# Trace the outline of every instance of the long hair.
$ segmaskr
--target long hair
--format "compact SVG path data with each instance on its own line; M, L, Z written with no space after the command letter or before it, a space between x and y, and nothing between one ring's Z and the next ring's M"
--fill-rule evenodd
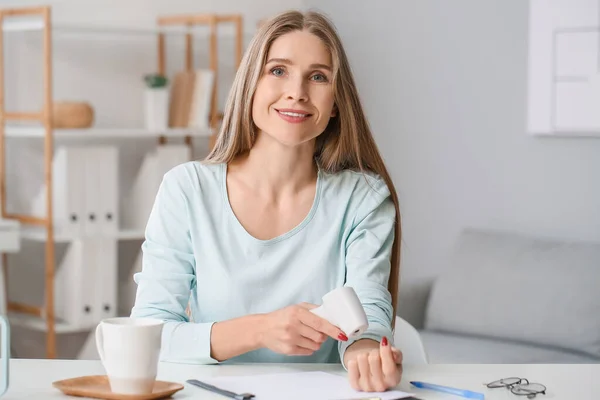
M252 103L257 84L264 68L271 44L279 37L293 31L306 30L320 38L331 53L333 64L333 79L334 101L337 108L337 116L331 119L325 130L317 139L315 149L315 158L321 169L331 174L346 169L378 174L388 186L396 211L395 235L391 255L391 268L388 286L392 299L394 314L396 313L399 281L401 230L401 219L397 194L394 185L374 140L360 100L348 60L336 30L328 18L316 12L289 11L278 15L262 24L245 53L235 77L225 108L223 122L214 147L205 160L210 163L228 163L234 160L237 156L250 150L256 138L257 129L252 120Z

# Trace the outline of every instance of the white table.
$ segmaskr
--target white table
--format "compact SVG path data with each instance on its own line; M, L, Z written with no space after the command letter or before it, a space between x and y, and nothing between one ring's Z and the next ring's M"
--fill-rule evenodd
M447 365L432 364L425 366L405 366L404 376L398 389L412 393L424 400L460 400L461 398L450 395L415 389L410 386L409 380L419 380L484 392L488 400L526 400L525 396L515 396L503 388L497 389L487 389L482 383L506 377L516 376L527 378L532 382L537 382L547 385L547 396L538 395L537 399L591 400L600 398L600 364L583 365ZM64 360L35 360L13 359L11 363L10 389L1 400L26 399L69 399L64 394L51 386L53 381L87 375L96 375L105 373L100 361ZM341 374L345 374L340 365L314 364L292 364L200 365L171 364L160 363L158 379L168 381L183 383L190 378L201 379L205 377L320 370ZM189 399L222 400L226 398L186 384L184 389L174 394L173 399Z

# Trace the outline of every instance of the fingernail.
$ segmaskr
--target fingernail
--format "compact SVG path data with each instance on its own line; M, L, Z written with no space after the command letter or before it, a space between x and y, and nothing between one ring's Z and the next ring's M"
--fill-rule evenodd
M343 333L341 333L338 335L338 339L340 339L342 341L348 341L348 337Z
M388 342L387 337L384 336L381 341L382 346L387 346L388 344Z

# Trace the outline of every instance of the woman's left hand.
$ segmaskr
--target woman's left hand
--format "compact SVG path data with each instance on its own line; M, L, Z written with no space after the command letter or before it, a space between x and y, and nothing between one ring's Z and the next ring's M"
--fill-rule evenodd
M379 349L365 349L354 354L352 358L347 362L348 374L351 386L356 390L368 392L383 392L399 384L402 374L402 354L399 350L388 345L387 338L383 337Z

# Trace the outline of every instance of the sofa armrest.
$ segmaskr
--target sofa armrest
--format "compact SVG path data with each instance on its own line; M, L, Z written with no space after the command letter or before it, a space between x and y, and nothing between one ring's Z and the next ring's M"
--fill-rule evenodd
M417 329L422 329L424 326L425 314L432 285L433 285L433 279L429 280L424 280L405 282L407 283L401 282L399 293L398 307L397 314L407 321Z

